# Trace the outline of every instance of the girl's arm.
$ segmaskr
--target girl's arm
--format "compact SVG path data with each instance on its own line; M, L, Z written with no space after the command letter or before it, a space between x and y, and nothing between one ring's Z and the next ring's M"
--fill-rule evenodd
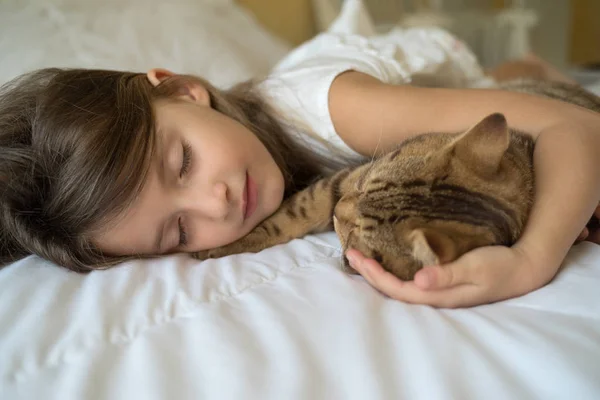
M435 89L387 85L361 73L349 72L337 78L330 91L330 110L337 132L348 145L364 155L387 151L401 141L413 135L425 132L462 132L489 114L502 111L511 127L530 133L537 140L534 155L536 187L535 200L531 215L521 239L511 248L483 248L468 253L458 260L442 267L423 268L410 283L403 282L388 274L374 261L363 259L359 253L349 252L349 256L359 261L354 265L373 285L392 297L407 301L452 307L482 304L516 296L540 288L554 277L567 252L591 216L600 198L600 116L590 111L568 104L536 96L493 90L471 89Z

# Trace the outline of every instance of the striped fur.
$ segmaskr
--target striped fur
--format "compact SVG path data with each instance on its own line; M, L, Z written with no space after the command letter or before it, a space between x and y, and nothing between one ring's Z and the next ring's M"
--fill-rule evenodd
M255 252L308 234L331 230L331 221L344 249L355 248L378 261L389 271L404 280L412 279L416 271L426 264L449 262L475 247L500 244L509 246L518 239L525 225L534 198L533 163L534 143L530 136L510 129L502 114L494 114L487 117L466 132L457 134L437 133L422 134L405 141L395 150L380 158L354 168L348 168L321 180L287 199L277 211L242 239L223 247L195 254L200 259L220 257L243 252ZM521 81L504 85L507 89L524 91L569 101L600 112L600 99L577 87L553 83Z
M356 248L366 255L379 260L384 267L402 279L408 280L425 264L451 261L472 248L496 244L509 245L517 239L525 224L533 199L533 141L529 136L509 131L503 116L495 114L488 117L464 134L429 134L420 136L418 140L408 140L396 151L374 162L366 172L368 177L362 177L363 184L340 199L335 210L335 227L344 248Z

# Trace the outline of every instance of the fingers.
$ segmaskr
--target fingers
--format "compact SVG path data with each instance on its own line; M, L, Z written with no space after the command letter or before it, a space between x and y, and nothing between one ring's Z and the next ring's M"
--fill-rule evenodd
M384 281L384 286L388 275L393 276L393 275L383 269L381 265L374 260L365 258L358 250L350 249L346 254L352 268L356 270L360 274L370 283L379 289L385 291L380 286L380 282ZM403 282L397 278L396 278L399 282Z
M393 299L409 303L414 303L446 308L463 307L489 303L521 295L543 286L547 282L548 274L553 276L556 271L545 269L534 268L527 253L518 247L490 246L472 250L453 262L439 266L427 266L418 271L413 281L402 281L387 271L374 260L365 258L360 252L348 251L347 257L355 260L351 264L371 285ZM589 236L596 238L593 231ZM600 233L597 239L600 241Z
M417 272L414 279L415 285L421 289L426 290L438 290L464 284L475 284L474 278L477 266L469 262L468 257L462 257L457 260L448 264L433 266L426 266Z
M424 267L415 274L413 286L421 290L437 290L451 287L463 284L473 284L473 273L474 268L469 262L469 258L463 256L454 262L440 266L428 266ZM384 292L391 285L395 288L399 288L403 282L392 274L384 269L381 265L374 260L365 258L358 250L350 249L346 254L352 268L353 268L372 284Z
M407 303L427 305L440 308L450 308L465 307L477 304L482 301L477 299L481 298L480 288L474 285L459 285L444 289L436 290L423 290L416 285L413 281L402 281L395 276L385 270L378 264L372 260L367 260L364 262L363 269L366 269L364 276L368 283L386 295L393 299Z
M463 277L456 273L456 271L446 266L426 266L417 272L414 279L415 285L421 289L426 290L433 290L451 287L461 283Z
M403 281L384 269L380 264L373 260L369 259L365 259L356 269L370 284L385 294L393 298L397 298L393 295L402 290L407 283Z
M581 233L580 233L575 242L576 243L583 241L588 237L590 233L588 228L586 226Z
M350 249L345 253L346 257L348 260L351 267L356 270L359 274L363 275L363 271L362 267L363 263L366 259L362 254L360 251L354 249Z
M401 280L386 270L378 263L374 260L365 258L361 253L355 250L349 250L346 254L346 256L350 262L351 267L355 269L371 285L390 297L400 300L402 300L395 296L408 283Z
M415 274L414 283L419 289L436 289L447 288L461 284L468 284L473 283L472 277L474 268L470 265L468 257L461 257L457 261L440 266L428 266L424 267ZM374 260L365 258L359 251L352 249L346 253L352 267L362 275L366 277L371 273L372 279L380 279L387 283L387 275L393 276L392 274L384 270L383 267ZM394 276L394 278L400 282L402 281Z
M387 271L378 263L374 260L365 258L361 253L354 250L349 250L346 255L351 262L351 266L372 286L391 298L408 303L431 305L435 307L450 308L467 306L478 304L477 300L481 295L479 286L471 284L459 284L458 282L468 282L467 276L460 271L460 266L456 266L448 272L442 269L446 267L426 267L424 275L418 273L415 279L431 279L429 289L438 288L440 290L424 290L413 281L403 281ZM440 285L449 285L446 288Z
M476 299L479 297L478 287L471 285L459 285L446 289L423 291L412 282L404 282L403 286L388 294L392 298L408 303L417 304L422 304L442 308L453 308L470 306L477 303Z

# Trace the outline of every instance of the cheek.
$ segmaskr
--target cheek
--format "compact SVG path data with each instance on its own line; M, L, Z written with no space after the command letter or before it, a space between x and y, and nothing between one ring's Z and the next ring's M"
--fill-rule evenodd
M335 231L340 241L341 245L344 250L351 248L358 250L364 255L368 257L372 257L373 253L371 248L368 244L368 237L366 241L365 238L359 227L358 227L352 223L348 223L347 221L343 221L334 216L333 221Z
M205 222L202 227L202 231L199 233L197 246L199 250L205 250L220 247L232 243L246 235L253 227L244 230L232 226L232 225L220 223L207 223Z
M261 207L265 214L263 217L265 218L274 213L281 205L283 201L285 186L283 175L275 163L262 169L254 170L257 181L260 185L259 189L260 201Z
M357 225L358 215L356 205L356 198L352 195L346 195L340 199L335 206L334 211L334 228L343 245L346 245L351 232Z

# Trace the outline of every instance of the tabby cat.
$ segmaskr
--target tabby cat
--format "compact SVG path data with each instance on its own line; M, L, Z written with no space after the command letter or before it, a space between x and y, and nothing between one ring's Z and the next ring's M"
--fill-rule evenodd
M450 262L473 248L489 245L511 245L518 239L525 225L534 198L533 161L534 142L530 136L510 129L502 114L492 114L461 134L431 133L419 135L405 141L395 150L377 159L354 168L347 168L317 182L287 199L275 213L238 241L225 246L194 254L199 259L214 258L244 252L255 252L308 234L330 230L332 223L344 249L353 248L378 261L384 268L403 280L410 280L422 266ZM546 82L518 81L503 85L507 90L523 91L568 101L600 112L600 99L574 85ZM343 258L346 272L354 272Z

